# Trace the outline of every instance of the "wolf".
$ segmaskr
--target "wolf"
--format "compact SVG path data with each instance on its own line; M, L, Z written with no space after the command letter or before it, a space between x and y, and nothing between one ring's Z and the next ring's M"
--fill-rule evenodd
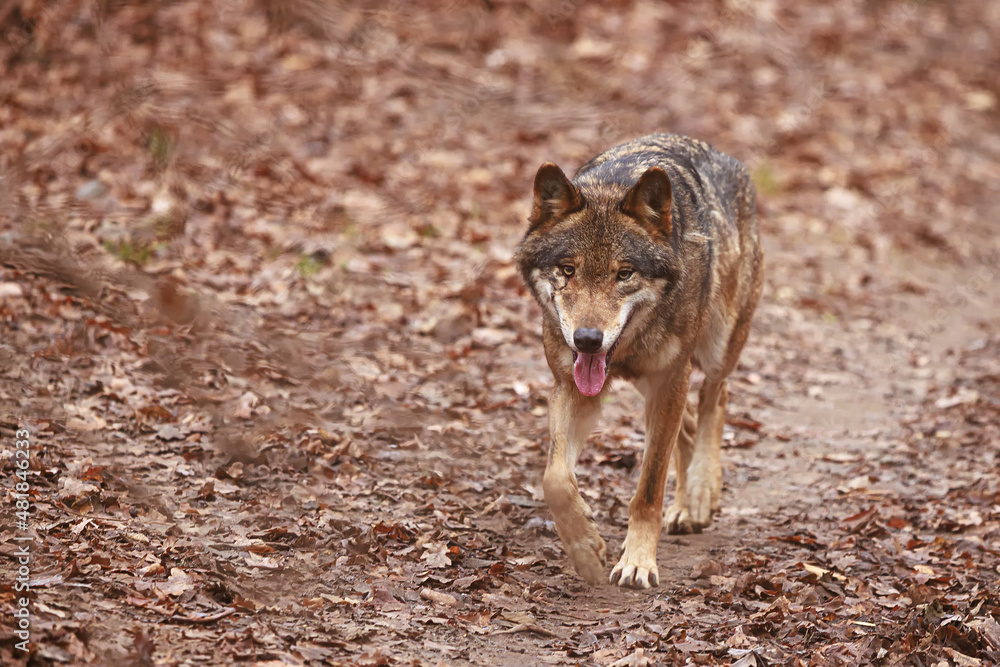
M526 285L541 307L544 353L556 381L549 402L550 447L543 479L544 494L568 558L582 578L595 585L604 580L606 545L596 528L591 509L579 494L574 465L600 413L602 398L616 377L632 382L645 399L645 449L637 488L630 503L627 533L609 582L621 586L644 588L658 585L657 546L662 527L673 533L703 530L718 508L721 485L720 453L727 398L727 381L746 342L763 283L763 253L759 243L755 191L747 170L739 161L698 140L673 134L653 134L616 146L587 161L570 180L556 164L544 163L536 173L528 228L514 256ZM662 512L669 461L674 454L677 487L673 506ZM688 403L689 379L694 368L705 374L696 405Z

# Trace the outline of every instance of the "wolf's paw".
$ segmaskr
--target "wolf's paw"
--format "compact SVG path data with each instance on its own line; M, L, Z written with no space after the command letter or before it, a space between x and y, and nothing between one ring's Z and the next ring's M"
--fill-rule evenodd
M701 533L703 529L710 525L714 511L712 490L708 484L702 484L693 489L689 484L688 493L688 513L691 529L696 533ZM718 506L717 499L714 504Z
M669 534L689 534L694 530L690 515L687 508L680 506L675 504L668 508L664 514L663 525Z
M595 529L591 534L587 535L571 544L563 544L569 559L580 576L591 585L598 585L603 582L606 559L606 544Z
M653 549L637 548L630 548L628 536L626 538L622 556L610 575L610 582L621 587L630 587L647 589L654 586L658 586L659 580L656 560L655 543Z

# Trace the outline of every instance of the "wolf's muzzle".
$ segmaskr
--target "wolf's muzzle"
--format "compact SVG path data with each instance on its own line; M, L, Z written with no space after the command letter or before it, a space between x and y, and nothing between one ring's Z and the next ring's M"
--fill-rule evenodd
M575 330L573 337L574 344L579 352L591 354L597 353L601 348L603 341L603 334L600 329L592 328L581 328Z

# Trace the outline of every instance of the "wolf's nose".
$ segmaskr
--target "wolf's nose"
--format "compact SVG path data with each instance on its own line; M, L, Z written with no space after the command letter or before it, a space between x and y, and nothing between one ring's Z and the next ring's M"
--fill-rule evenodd
M601 347L603 339L603 334L600 329L592 328L578 328L574 333L574 342L579 352L591 354L598 352Z

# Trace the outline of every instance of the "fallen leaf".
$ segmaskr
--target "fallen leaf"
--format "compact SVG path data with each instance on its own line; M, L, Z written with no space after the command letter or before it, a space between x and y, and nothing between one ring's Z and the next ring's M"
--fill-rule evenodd
M425 548L425 552L420 558L426 563L427 567L434 569L443 569L451 566L452 562L448 555L450 553L446 544L442 543L436 543L434 544L428 544Z
M723 572L723 567L718 561L707 559L700 562L694 566L690 574L691 579L697 579L708 578L714 575L721 575Z
M155 587L161 592L167 595L174 596L178 596L194 587L192 579L187 573L178 568L172 568L168 579L164 582L156 582Z
M616 661L611 663L610 667L646 667L655 663L651 656L647 656L644 648L638 648L635 652Z
M550 630L544 628L534 623L528 624L520 624L508 629L494 632L493 634L511 634L523 632L529 632L551 637L559 637L558 634Z
M170 441L183 440L188 433L174 424L161 424L156 428L157 437L165 441Z
M62 500L74 500L94 494L99 492L98 487L93 484L69 477L61 477L59 480L59 490L57 493L57 497Z
M248 391L243 394L239 400L234 415L243 419L252 419L254 409L258 404L261 399L253 393Z

